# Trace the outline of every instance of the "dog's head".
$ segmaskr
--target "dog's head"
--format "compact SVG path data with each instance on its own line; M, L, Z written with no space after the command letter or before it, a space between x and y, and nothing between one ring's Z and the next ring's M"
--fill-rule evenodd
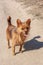
M22 23L20 19L17 19L17 28L20 30L17 32L22 31L23 31L27 34L30 28L31 19L26 20L28 21L23 22Z
M10 24L11 26L11 16L8 16L7 21L9 26Z
M30 29L31 19L29 19L23 23L26 25L26 29L27 29L26 33L27 35Z
M22 23L20 19L17 19L17 29L20 34L22 34L26 37L28 32L30 28L31 19L26 20L28 21L23 22Z

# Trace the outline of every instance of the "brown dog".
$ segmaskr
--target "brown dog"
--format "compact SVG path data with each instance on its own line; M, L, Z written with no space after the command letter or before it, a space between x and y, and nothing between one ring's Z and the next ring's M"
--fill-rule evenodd
M20 46L19 52L20 51L21 53L22 49L22 45L23 45L27 35L29 30L30 30L30 26L31 20L29 19L25 22L21 22L21 20L19 19L17 19L17 27L15 27L15 26L11 24L11 17L10 16L7 18L8 26L6 30L6 34L8 43L8 48L10 48L10 40L12 40L12 51L14 56L15 52L15 46L18 45Z
M6 30L6 35L8 43L8 48L10 48L10 40L12 37L12 30L16 28L15 26L11 24L11 17L9 15L7 19L8 26Z
M17 29L16 30L12 32L12 52L14 56L15 52L15 46L18 45L20 46L19 52L20 51L21 53L22 49L22 45L23 45L27 35L30 28L30 26L31 20L29 18L26 22L22 23L21 20L17 19Z

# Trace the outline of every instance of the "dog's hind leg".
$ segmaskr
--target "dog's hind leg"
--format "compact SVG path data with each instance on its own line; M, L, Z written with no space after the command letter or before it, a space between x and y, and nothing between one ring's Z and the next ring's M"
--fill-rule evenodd
M11 48L10 44L10 40L8 40L8 48Z

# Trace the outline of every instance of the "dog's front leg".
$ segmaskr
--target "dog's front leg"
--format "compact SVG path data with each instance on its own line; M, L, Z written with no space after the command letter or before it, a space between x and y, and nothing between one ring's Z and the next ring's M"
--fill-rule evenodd
M15 47L16 46L12 45L12 54L15 55Z
M22 52L22 43L20 46L19 52L23 53Z

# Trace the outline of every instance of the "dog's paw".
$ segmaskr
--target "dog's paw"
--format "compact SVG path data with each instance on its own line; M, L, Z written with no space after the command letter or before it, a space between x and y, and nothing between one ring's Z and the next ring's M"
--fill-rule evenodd
M14 56L17 54L13 53L11 54Z
M23 51L18 51L21 53L23 53Z
M8 49L12 48L10 47L12 46L8 46Z

